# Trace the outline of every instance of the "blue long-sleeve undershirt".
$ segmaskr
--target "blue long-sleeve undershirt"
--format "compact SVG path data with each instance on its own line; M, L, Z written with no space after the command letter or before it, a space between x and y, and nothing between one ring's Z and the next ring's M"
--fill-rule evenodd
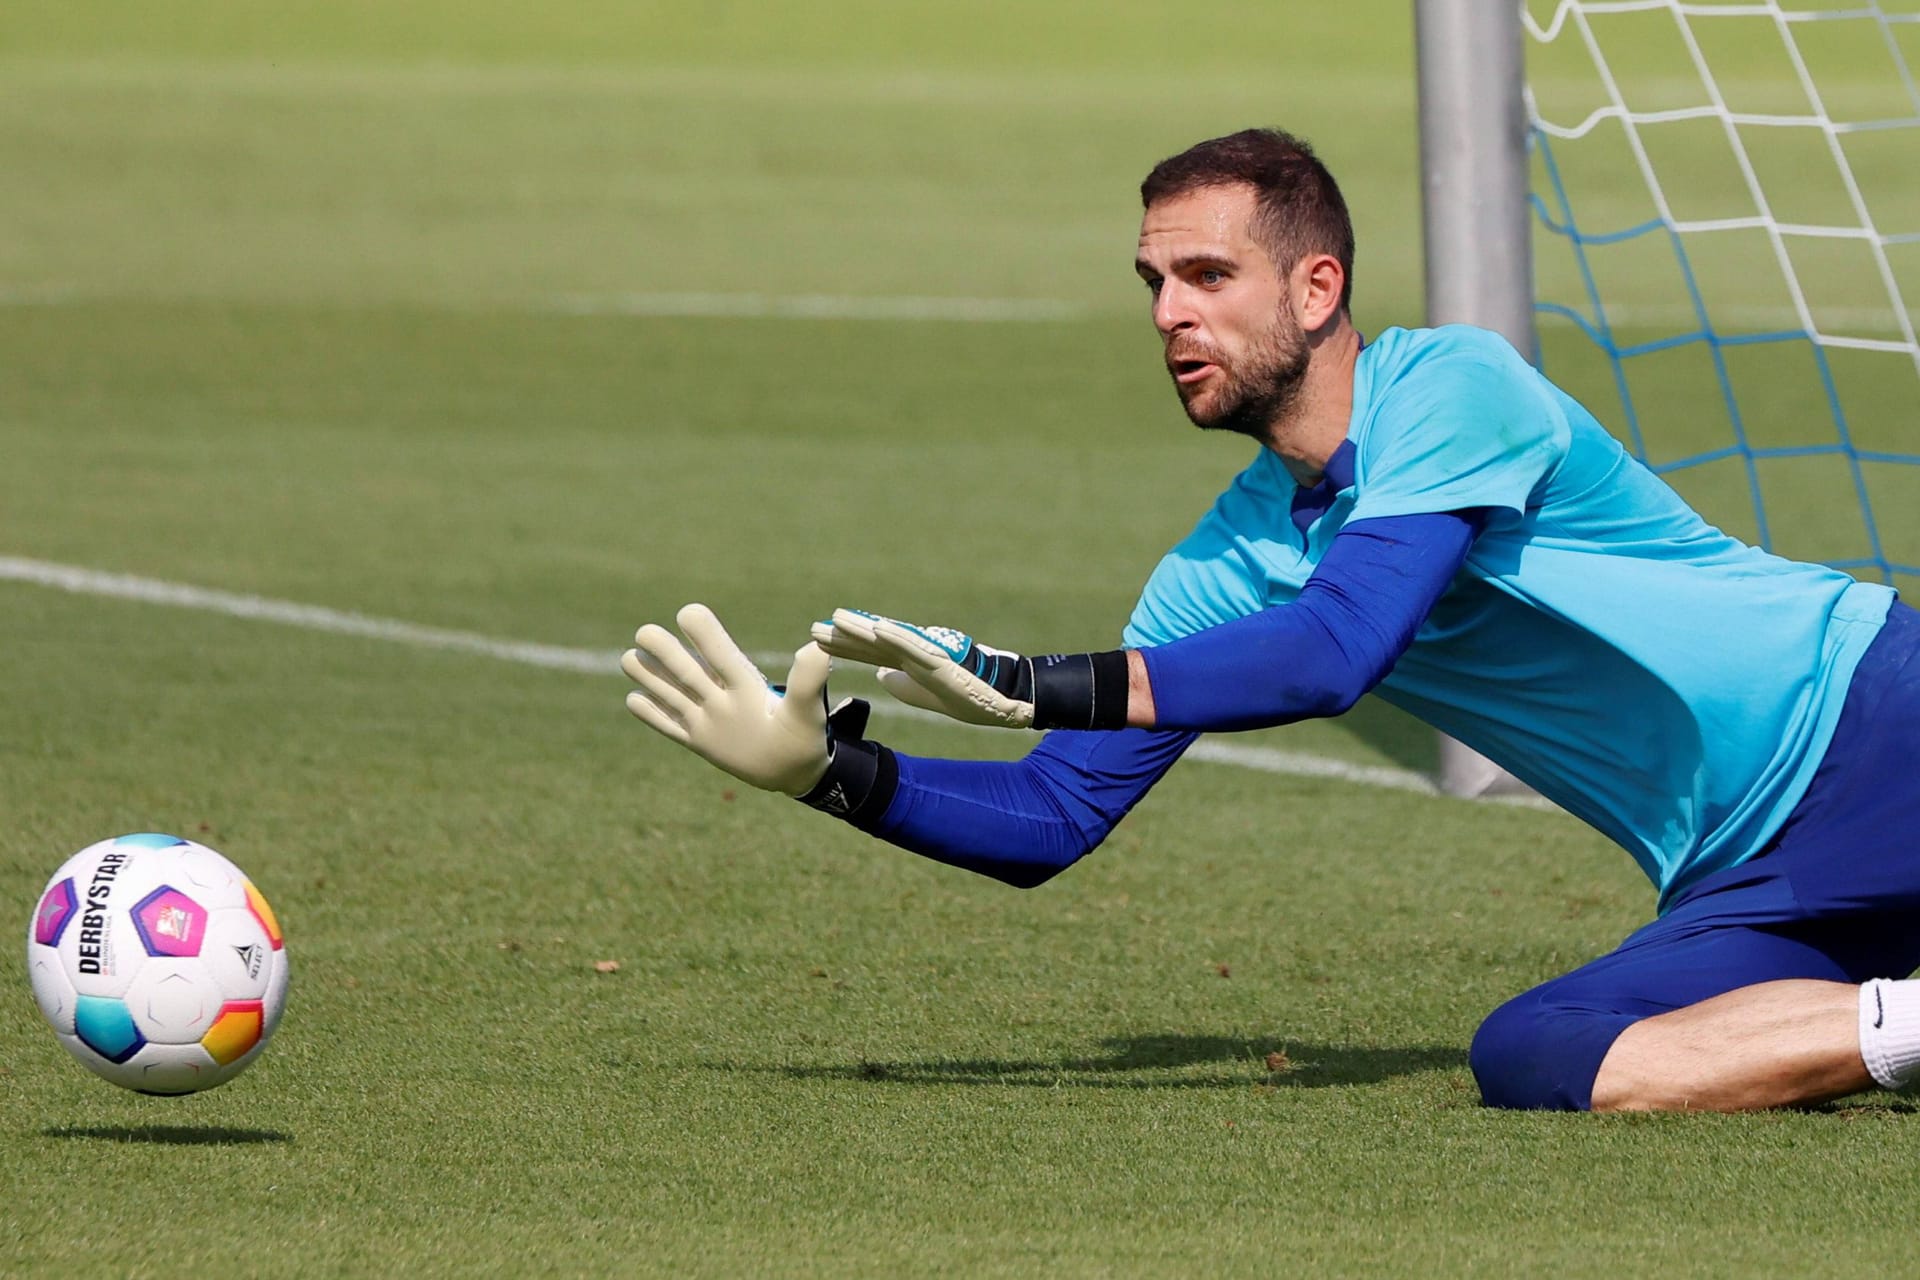
M1484 517L1479 512L1427 514L1364 520L1349 524L1334 538L1295 601L1256 612L1165 644L1141 649L1153 695L1156 728L1215 732L1253 729L1342 714L1383 679L1413 641L1417 631L1461 567Z
M976 761L912 757L895 752L899 773L895 796L873 834L925 856L1027 889L1047 880L1092 850L1182 754L1198 734L1132 728L1112 731L1052 730L1025 758L1015 761Z
M895 752L899 785L872 834L924 856L1026 888L1042 883L1093 850L1202 732L1242 730L1341 713L1388 673L1461 566L1482 521L1479 513L1437 513L1357 521L1338 533L1295 602L1272 607L1161 646L1143 649L1155 702L1156 728L1096 732L1055 730L1021 761L991 762L912 757Z

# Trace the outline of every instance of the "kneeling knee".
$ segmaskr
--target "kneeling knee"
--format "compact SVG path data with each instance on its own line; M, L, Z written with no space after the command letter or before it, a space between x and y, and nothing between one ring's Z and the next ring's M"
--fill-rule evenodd
M1486 1105L1500 1108L1581 1110L1589 1107L1593 1080L1607 1048L1620 1029L1620 1021L1590 1011L1559 1007L1530 992L1500 1006L1482 1023L1473 1040L1468 1059Z
M1540 1019L1523 1003L1524 996L1499 1007L1483 1021L1474 1036L1469 1053L1469 1063L1486 1105L1500 1107L1524 1107L1540 1105L1527 1101L1528 1063L1533 1056L1534 1042L1541 1033Z

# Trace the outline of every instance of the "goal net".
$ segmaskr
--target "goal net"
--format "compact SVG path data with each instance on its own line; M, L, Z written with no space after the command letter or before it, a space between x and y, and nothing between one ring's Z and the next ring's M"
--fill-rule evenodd
M1524 6L1537 320L1545 369L1713 522L1756 545L1920 592L1920 187L1920 0L1527 0Z

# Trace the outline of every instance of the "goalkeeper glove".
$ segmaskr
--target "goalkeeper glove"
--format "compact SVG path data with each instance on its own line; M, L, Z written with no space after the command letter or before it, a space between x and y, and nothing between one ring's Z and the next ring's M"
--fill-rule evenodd
M654 623L641 627L620 663L638 687L625 698L628 709L646 725L742 781L763 790L778 791L863 826L877 819L891 800L898 774L889 750L863 739L869 706L851 698L830 713L825 700L831 657L813 643L797 651L785 687L774 686L740 649L707 606L690 603L675 617L686 641Z
M841 609L811 629L816 644L830 655L882 667L879 678L884 688L900 701L974 724L1019 728L1119 729L1127 725L1129 674L1125 650L1031 658L980 644L963 632L943 627L922 627L858 610Z

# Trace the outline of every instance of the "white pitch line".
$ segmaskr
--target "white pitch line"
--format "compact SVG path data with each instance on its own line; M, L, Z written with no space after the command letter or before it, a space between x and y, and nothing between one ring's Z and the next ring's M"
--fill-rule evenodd
M43 586L72 593L169 606L423 648L472 654L534 667L612 677L619 671L619 650L597 650L500 639L479 633L422 625L331 608L20 557L0 556L0 580ZM1242 746L1204 739L1188 749L1187 758L1280 775L1320 778L1425 794L1438 794L1432 779L1414 771L1354 764L1275 748ZM876 715L956 726L958 722L928 711L881 699L872 708ZM784 671L790 652L750 654L756 663Z
M526 642L505 641L477 633L426 626L324 607L24 558L0 557L0 579L41 585L74 593L151 603L283 624L303 629L389 641L424 648L466 652L536 667L609 675L619 672L619 650L598 651Z
M1275 748L1242 746L1203 738L1188 749L1183 758L1224 764L1282 775L1330 779L1390 789L1433 795L1441 794L1437 785L1429 776L1413 771L1382 766L1365 766L1328 758Z

